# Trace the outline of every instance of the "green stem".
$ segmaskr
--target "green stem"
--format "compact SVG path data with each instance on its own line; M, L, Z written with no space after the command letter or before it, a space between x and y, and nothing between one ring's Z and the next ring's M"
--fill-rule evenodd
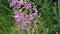
M11 12L13 10L11 10L3 5L1 3L0 6L6 9Z

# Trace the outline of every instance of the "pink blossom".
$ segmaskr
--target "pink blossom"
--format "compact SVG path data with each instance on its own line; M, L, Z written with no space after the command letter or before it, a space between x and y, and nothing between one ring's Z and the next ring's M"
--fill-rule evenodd
M30 27L29 26L33 27L31 25L28 24L32 23L32 20L36 20L34 19L36 17L37 18L38 14L37 13L38 13L38 10L37 10L35 3L32 2L30 2L30 0L12 0L12 2L10 2L10 7L11 7L17 10L18 12L14 15L14 17L13 17L17 23L18 22L18 25L20 21L22 23L20 28L23 30L25 29L26 31L29 32ZM34 28L32 29L32 31L31 31L34 34ZM23 12L26 11L26 13ZM29 12L27 12L28 10ZM29 15L27 15L29 13ZM29 21L27 22L27 21ZM34 22L35 23L35 21ZM28 23L28 22L30 22ZM28 26L26 27L26 26ZM16 8L15 7L16 7ZM26 23L27 22L27 23Z
M23 4L23 0L20 0L20 4L24 5Z
M21 11L20 13L14 16L14 19L17 21L15 22L20 22L24 17L24 15Z
M16 21L16 22L20 22L20 16L19 15L15 15L14 18Z
M31 15L27 15L25 16L26 20L32 20L33 18L33 16Z
M34 14L35 18L37 15L38 11L36 7L34 7L33 10L35 11Z
M32 4L28 2L26 4L26 8L29 9L33 6L30 5Z
M22 25L22 29L25 29L26 25L26 22L23 22Z
M21 0L20 1L16 0L12 0L12 2L10 2L10 7L12 7L16 5L19 7L21 7L21 6L23 3L23 1Z
M18 1L19 0L12 0L12 2L10 2L10 7L11 7L15 6Z

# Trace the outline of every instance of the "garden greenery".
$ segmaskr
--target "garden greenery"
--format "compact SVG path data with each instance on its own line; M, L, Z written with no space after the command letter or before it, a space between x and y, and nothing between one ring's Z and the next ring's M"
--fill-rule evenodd
M58 0L0 0L0 34L60 34L60 12L58 10Z

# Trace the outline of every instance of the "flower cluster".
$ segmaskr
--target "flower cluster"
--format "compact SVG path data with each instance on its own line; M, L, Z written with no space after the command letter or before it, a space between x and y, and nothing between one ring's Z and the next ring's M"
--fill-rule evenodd
M17 13L12 17L14 18L16 22L21 23L21 27L23 28L20 29L26 29L24 30L29 31L29 27L31 27L31 22L32 20L37 18L38 15L37 14L38 12L37 7L35 3L30 1L31 0L12 0L10 3L10 7L14 8L13 12L14 11L15 13L15 9L17 9L18 10ZM34 31L34 28L32 28L32 31ZM15 7L16 7L16 8L15 8Z

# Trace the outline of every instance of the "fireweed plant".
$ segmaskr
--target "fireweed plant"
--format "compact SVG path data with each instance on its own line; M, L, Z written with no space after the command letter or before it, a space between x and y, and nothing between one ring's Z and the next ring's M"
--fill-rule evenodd
M37 25L36 25L38 17L38 16L37 12L38 14L37 5L33 2L32 2L29 0L13 0L10 2L10 6L13 10L13 15L14 13L13 17L18 24L20 26L18 28L21 30L25 30L29 33L27 34L34 34L35 30L37 29ZM38 34L37 32L36 34Z

